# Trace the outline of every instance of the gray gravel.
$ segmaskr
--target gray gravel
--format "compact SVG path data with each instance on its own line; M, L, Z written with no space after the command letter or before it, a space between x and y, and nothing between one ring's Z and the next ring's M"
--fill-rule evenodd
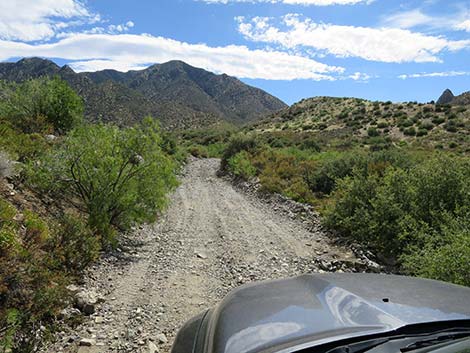
M357 271L364 268L364 261L356 257L350 250L334 244L321 229L318 219L314 214L307 220L304 212L297 220L294 210L286 210L285 203L276 204L271 200L267 202L248 192L241 191L229 182L216 176L220 160L212 159L198 159L190 162L185 169L181 185L172 196L169 207L157 224L144 226L123 237L122 243L116 252L105 257L92 267L80 289L94 293L100 299L95 301L94 314L84 317L84 322L74 329L65 327L57 336L57 341L44 349L43 352L168 352L178 329L187 319L209 307L213 306L233 288L245 283L260 280L278 278L306 273L330 271ZM71 308L64 311L64 316L81 315L76 309Z

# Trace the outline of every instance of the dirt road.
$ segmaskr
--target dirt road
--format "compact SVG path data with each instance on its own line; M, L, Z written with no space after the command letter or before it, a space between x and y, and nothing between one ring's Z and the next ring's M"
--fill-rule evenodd
M159 352L168 352L177 329L190 317L215 304L232 288L251 281L282 277L318 271L318 258L329 259L354 260L354 255L348 250L332 245L320 230L309 231L304 223L287 217L256 198L238 191L228 182L217 177L218 159L193 160L187 166L180 186L172 196L168 210L157 224L142 227L129 235L127 243L115 254L104 259L92 268L84 286L87 290L96 291L102 299L94 314L85 318L84 323L73 330L64 331L55 345L48 348L46 352L117 352L155 352L157 347ZM91 338L91 347L79 347L79 342L84 338Z

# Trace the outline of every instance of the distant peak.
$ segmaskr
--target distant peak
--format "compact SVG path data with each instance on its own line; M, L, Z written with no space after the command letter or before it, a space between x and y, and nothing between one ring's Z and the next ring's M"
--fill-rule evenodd
M73 69L68 65L63 65L60 70L62 71L60 72L67 73L75 73Z
M437 103L438 105L447 104L451 103L455 97L451 90L450 89L446 89L442 94L437 101Z
M18 61L17 63L30 64L52 64L56 66L57 66L54 62L50 60L37 57L27 57L29 58L24 58Z

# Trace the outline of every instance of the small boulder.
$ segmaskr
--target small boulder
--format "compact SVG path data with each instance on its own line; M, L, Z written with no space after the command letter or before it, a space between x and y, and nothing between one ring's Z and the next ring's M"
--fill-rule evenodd
M102 301L102 297L101 299L96 292L92 291L87 291L83 290L76 294L75 299L75 304L78 309L83 313L86 315L92 315L95 311L95 309L97 304Z
M149 342L148 345L147 349L147 353L157 353L159 352L158 348L155 343L151 342Z
M82 338L79 342L79 346L90 347L96 345L96 341L93 339L86 338Z
M165 334L161 333L159 334L155 337L158 342L162 344L164 344L168 342L168 340Z
M207 259L208 257L207 253L203 251L197 251L195 252L197 257L201 259Z

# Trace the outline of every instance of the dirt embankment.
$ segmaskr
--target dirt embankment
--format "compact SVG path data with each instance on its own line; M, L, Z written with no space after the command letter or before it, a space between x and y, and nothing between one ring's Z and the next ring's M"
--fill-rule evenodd
M93 315L85 317L84 323L74 329L65 330L58 336L58 342L43 351L47 352L169 352L176 330L190 317L217 303L231 289L247 282L284 277L327 270L323 264L356 262L356 258L350 250L334 245L320 229L307 222L293 219L274 207L234 188L230 183L215 176L220 162L214 159L193 160L186 166L181 185L172 196L168 210L158 223L142 227L130 234L116 253L105 258L92 268L83 286L88 291L95 292L99 300ZM65 315L74 315L70 309Z

